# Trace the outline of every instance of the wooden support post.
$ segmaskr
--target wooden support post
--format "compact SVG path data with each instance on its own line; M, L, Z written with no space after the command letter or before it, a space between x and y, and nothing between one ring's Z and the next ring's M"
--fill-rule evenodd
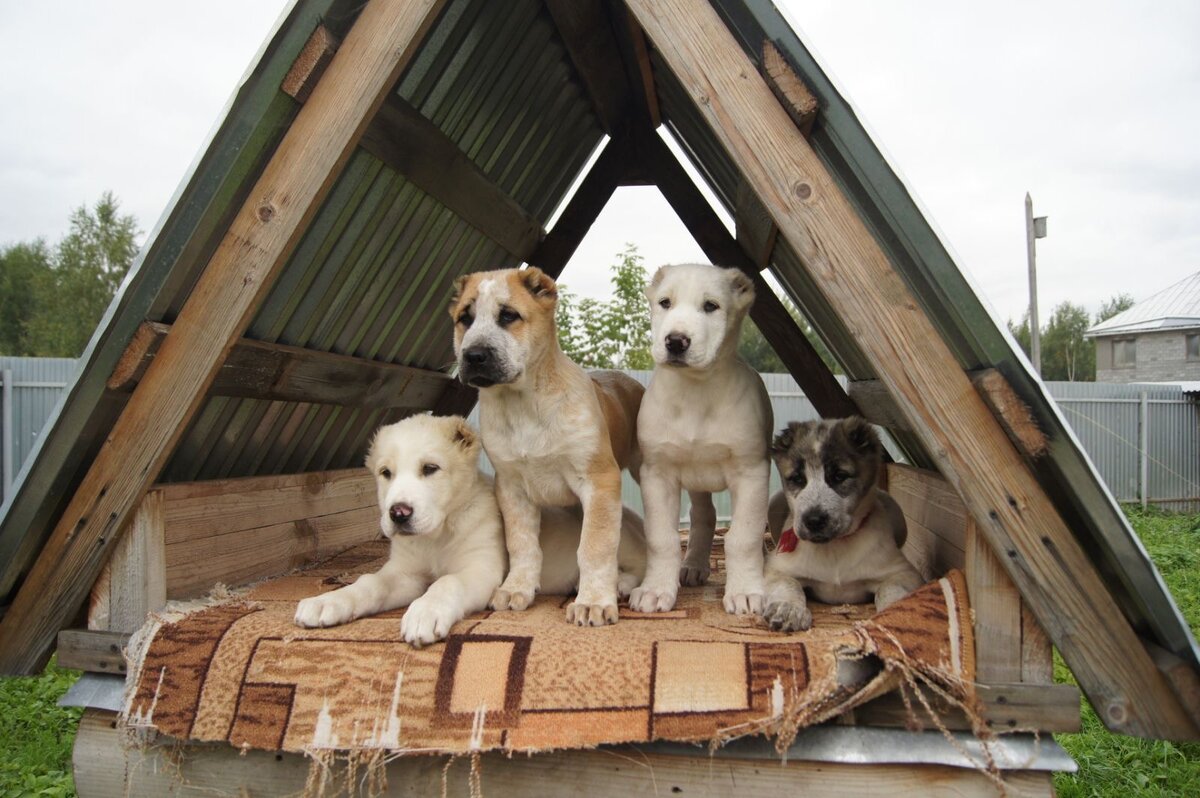
M971 520L967 525L966 544L966 576L971 606L975 621L977 681L986 684L1019 682L1022 678L1022 628L1021 597L987 543L979 535L975 522Z
M371 0L361 13L337 54L285 135L188 298L163 346L131 397L47 541L0 625L0 672L29 674L39 671L48 658L57 633L76 613L145 491L156 478L202 401L223 359L241 335L378 110L439 13L443 0L411 0L405 3Z
M604 0L611 18L620 57L631 92L631 106L630 121L633 128L657 129L661 124L662 119L649 51L644 32L620 0Z
M759 328L819 413L826 417L843 417L857 414L858 410L787 311L734 238L729 234L724 225L663 141L652 130L639 138L639 152L646 169L651 171L662 194L709 259L715 264L740 268L754 279L756 298L750 312L751 319Z
M150 613L160 610L166 604L166 554L161 491L152 490L147 492L134 515L129 528L113 548L113 553L93 588L88 614L88 629L132 633L141 627Z
M712 7L703 0L626 0L651 41L684 86L735 167L760 198L833 310L853 325L861 349L944 476L953 484L978 524L978 528L1069 663L1105 723L1113 730L1134 735L1175 739L1197 739L1200 732L1158 670L1090 560L974 388L939 333L828 170L798 130Z
M623 71L614 67L619 56L613 31L602 0L545 0L545 4L566 47L568 54L583 82L602 127L610 136L616 135L625 124L629 114L630 91Z
M123 651L128 642L129 634L121 632L82 630L71 630L60 631L57 641L58 658L57 663L60 667L97 673L120 674L126 673L126 663Z

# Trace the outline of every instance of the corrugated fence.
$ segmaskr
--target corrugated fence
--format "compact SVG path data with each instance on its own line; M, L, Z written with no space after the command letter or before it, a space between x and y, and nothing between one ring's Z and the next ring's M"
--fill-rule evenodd
M1105 482L1119 501L1148 503L1171 510L1200 512L1200 402L1176 386L1051 382L1046 385ZM0 378L3 384L2 422L3 496L7 500L13 480L33 449L64 388L75 373L76 361L71 359L0 357ZM776 430L789 421L817 418L815 410L789 374L763 374L771 398ZM641 511L640 493L632 479L625 474L624 495L628 505ZM715 497L719 517L728 518L731 510L728 492ZM629 374L646 385L650 371L633 371ZM680 511L686 520L688 503L685 495ZM778 477L772 468L772 490L778 489ZM478 424L477 410L470 420Z

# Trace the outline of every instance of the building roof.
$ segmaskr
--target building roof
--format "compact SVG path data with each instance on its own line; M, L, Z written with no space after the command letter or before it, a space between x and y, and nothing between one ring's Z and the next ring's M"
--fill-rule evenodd
M443 401L451 390L437 372L452 363L451 326L445 306L453 277L479 269L566 260L575 206L606 201L616 183L646 181L645 170L662 169L660 139L628 139L622 126L634 114L660 119L726 208L745 219L747 178L697 103L694 84L681 77L619 1L408 0L436 16L408 53L396 83L344 163L335 164L284 253L263 300L249 310L240 346L327 365L297 390L286 389L288 370L235 375L219 387L211 374L184 426L168 430L159 481L186 481L359 466L370 434L379 424ZM88 567L98 570L104 553L80 548L69 558L40 557L48 545L103 544L120 513L76 513L86 486L103 503L125 502L124 495L84 479L110 445L122 413L140 401L126 376L171 335L166 325L192 323L186 311L207 268L245 240L235 224L252 208L265 225L275 207L252 192L303 116L304 91L284 91L297 65L318 63L332 48L309 52L322 26L336 43L352 33L357 18L389 4L356 0L296 0L238 87L216 129L159 221L81 359L81 368L24 467L0 519L0 602L14 601L0 626L0 638L26 633L9 622L21 601L67 624L77 606L63 596L86 596ZM1194 667L1200 662L1195 640L1141 544L1026 359L979 297L913 196L794 29L767 0L710 0L718 21L708 30L766 73L767 43L781 56L784 75L813 94L820 113L808 122L806 157L816 157L890 265L888 276L927 318L957 372L991 370L1002 377L1048 440L1047 454L1023 461L1069 540L1135 630ZM855 383L881 379L874 366L896 367L871 355L863 319L843 318L814 276L809 242L780 229L761 261L803 311ZM415 376L424 387L408 406L338 394L344 367ZM946 451L929 451L914 433L894 432L909 461L932 469L947 462ZM1102 696L1103 651L1078 651L1067 662ZM24 668L48 654L44 635L0 655ZM603 151L549 235L542 230L598 148ZM773 343L791 357L805 347L803 334L776 329ZM28 583L31 570L53 559L58 590ZM688 225L719 250L724 228L718 223ZM1027 536L1002 558L1044 558ZM1071 642L1078 620L1046 626L1057 642ZM786 193L805 199L813 187L798 181ZM669 27L661 43L695 42L697 36L671 36ZM365 379L361 390L374 400L379 384ZM956 431L966 446L978 430ZM990 517L1010 512L1002 497ZM941 414L925 413L919 421L937 424ZM740 248L723 265L747 260ZM687 207L694 223L707 207ZM1047 619L1056 611L1037 595Z
M1200 270L1175 284L1160 291L1120 313L1089 328L1085 334L1086 338L1191 328L1200 328Z

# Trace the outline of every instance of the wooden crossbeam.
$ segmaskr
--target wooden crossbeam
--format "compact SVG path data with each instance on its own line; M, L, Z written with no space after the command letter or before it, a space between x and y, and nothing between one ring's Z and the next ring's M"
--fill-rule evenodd
M645 168L654 174L660 191L710 260L715 264L739 267L754 279L756 298L750 312L751 318L774 349L816 410L824 417L843 417L857 414L858 410L745 252L731 235L670 150L657 134L651 132L639 139L639 151Z
M274 401L305 402L367 408L392 408L423 409L433 406L455 380L449 375L424 369L243 338L235 342L209 388L209 395L247 398ZM171 330L170 325L145 321L135 334L108 382L109 390L131 393L145 374Z
M1157 738L1197 739L1200 732L1158 670L1094 566L909 289L822 161L814 152L709 3L704 0L626 0L651 41L691 97L700 114L747 183L759 197L832 309L849 323L864 354L943 475L955 486L988 543L1067 661L1104 722L1114 731Z
M371 123L362 139L362 147L516 257L524 260L534 249L544 234L541 223L502 189L432 122L404 100L391 94Z
M203 399L226 355L242 334L366 129L439 13L444 0L372 1L364 8L309 99L299 111L193 289L168 336L100 449L0 624L0 673L37 673L49 657L57 632L74 617L142 496L156 478Z
M616 135L628 119L630 103L630 90L623 73L614 63L619 57L613 32L602 0L545 0L545 4L566 47L569 56L581 78L603 129L610 135Z
M647 43L644 32L620 0L606 0L609 7L621 57L628 79L633 87L635 112L631 117L637 126L655 129L661 125L662 117Z

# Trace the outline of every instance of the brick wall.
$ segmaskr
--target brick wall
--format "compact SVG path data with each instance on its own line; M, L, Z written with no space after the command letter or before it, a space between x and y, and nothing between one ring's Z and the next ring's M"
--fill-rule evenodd
M1117 383L1146 382L1163 382L1177 380L1200 380L1200 360L1186 360L1185 334L1198 332L1193 330L1155 333L1144 333L1136 336L1136 364L1131 368L1112 368L1112 337L1095 339L1097 348L1097 381Z

